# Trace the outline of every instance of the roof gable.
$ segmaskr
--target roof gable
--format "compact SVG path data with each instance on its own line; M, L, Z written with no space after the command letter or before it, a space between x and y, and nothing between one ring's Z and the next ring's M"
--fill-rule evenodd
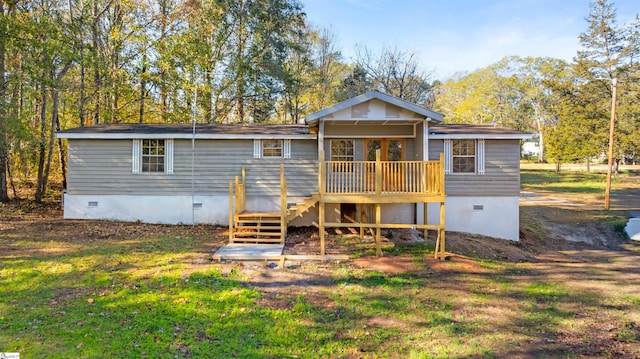
M388 95L377 91L372 91L341 102L335 105L313 113L306 116L305 119L306 123L312 126L316 124L321 118L329 118L338 112L350 108L354 109L358 112L358 106L368 101L374 100L378 100L404 110L410 111L430 120L431 122L438 123L442 121L444 115L393 96Z

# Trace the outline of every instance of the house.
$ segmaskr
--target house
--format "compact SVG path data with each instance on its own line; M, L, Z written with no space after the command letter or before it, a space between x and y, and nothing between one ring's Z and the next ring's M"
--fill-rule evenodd
M361 230L375 230L379 238L380 228L399 228L436 229L444 242L444 229L515 240L519 239L520 141L532 137L525 133L499 127L468 125L442 125L442 114L373 90L307 116L300 125L157 124L111 124L83 127L60 131L57 136L68 141L68 184L64 197L64 217L76 219L107 219L156 223L230 223L230 241L283 241L287 226L316 225L322 228L350 225Z

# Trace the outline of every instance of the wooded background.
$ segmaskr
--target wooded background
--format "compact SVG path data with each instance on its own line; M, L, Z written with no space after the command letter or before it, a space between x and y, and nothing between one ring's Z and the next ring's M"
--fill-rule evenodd
M599 160L606 153L613 79L618 81L615 163L639 161L640 153L640 64L640 18L628 24L617 24L614 2L603 0L592 1L585 31L579 37L581 48L572 62L551 58L510 57L470 73L460 73L443 82L435 79L414 51L388 47L375 54L365 46L357 47L355 59L345 60L336 44L337 34L310 26L300 2L293 0L0 0L0 193L0 202L18 197L14 179L36 178L35 201L41 201L47 190L47 182L52 173L64 180L65 147L54 135L60 129L119 122L188 123L195 118L198 123L296 123L307 114L373 89L443 112L446 123L494 124L539 134L544 151L539 160L562 162Z

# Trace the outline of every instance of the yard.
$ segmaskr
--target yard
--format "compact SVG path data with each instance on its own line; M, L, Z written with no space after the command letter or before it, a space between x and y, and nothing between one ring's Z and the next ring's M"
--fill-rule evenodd
M23 358L101 358L105 357L194 358L212 357L283 358L368 358L505 357L514 358L565 357L609 357L640 358L640 244L623 240L622 229L630 212L640 210L640 171L628 171L615 181L611 212L600 211L604 184L603 174L567 171L559 173L527 168L522 174L524 195L521 206L521 243L515 243L448 232L448 251L452 254L446 262L433 259L433 240L415 241L399 232L387 233L390 241L383 258L371 257L372 249L360 246L344 229L341 233L330 232L331 248L341 248L354 256L347 262L287 262L287 268L279 268L273 263L215 263L210 254L226 242L226 228L207 226L169 226L111 222L62 220L58 202L37 206L25 201L0 206L0 351L20 353ZM303 230L292 232L289 248L313 248L318 236Z

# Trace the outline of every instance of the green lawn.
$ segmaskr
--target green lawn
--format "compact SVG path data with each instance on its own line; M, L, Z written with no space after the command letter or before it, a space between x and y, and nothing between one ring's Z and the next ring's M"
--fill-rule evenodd
M640 357L640 307L638 258L640 247L628 242L623 249L558 253L548 260L530 263L455 259L443 262L431 260L432 247L421 243L398 245L391 253L414 264L414 269L397 275L365 270L350 263L306 263L283 269L266 268L259 264L210 263L210 244L221 245L225 236L209 227L182 228L150 227L155 234L136 231L142 224L116 226L103 222L69 222L41 220L36 230L33 223L9 222L0 232L0 351L19 352L23 358L233 358L351 358L584 357ZM524 173L523 182L528 186L567 186L577 181L551 173ZM579 183L597 183L599 175L581 174ZM591 191L588 184L579 191Z

